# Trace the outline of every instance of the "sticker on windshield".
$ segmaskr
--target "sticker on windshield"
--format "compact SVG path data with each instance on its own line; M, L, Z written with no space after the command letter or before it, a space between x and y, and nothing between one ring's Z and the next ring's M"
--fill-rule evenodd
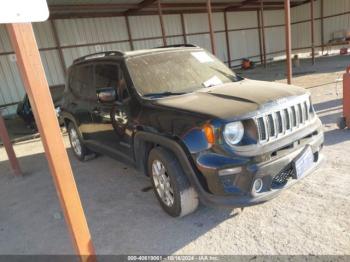
M202 51L200 52L191 52L191 55L195 57L200 63L206 63L215 61L210 57L206 52Z
M223 83L217 76L213 76L213 77L203 83L204 86L206 87L210 87L222 84Z

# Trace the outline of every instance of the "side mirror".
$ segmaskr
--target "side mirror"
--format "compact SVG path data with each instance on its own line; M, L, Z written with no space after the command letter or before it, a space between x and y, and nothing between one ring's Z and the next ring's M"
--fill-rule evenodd
M110 87L106 88L105 88L98 92L97 97L98 97L98 101L102 103L114 102L116 99L116 92L114 88Z

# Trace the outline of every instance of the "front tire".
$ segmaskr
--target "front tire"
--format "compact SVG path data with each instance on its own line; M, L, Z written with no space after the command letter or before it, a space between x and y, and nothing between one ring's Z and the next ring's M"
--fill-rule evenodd
M80 161L84 161L86 156L90 153L89 152L85 145L83 143L79 132L75 125L71 122L69 122L67 129L71 146L71 147L73 150L74 154Z
M193 187L192 187L183 171L179 162L174 154L165 149L157 146L156 148L152 149L149 155L148 164L148 172L150 176L155 194L163 210L171 216L176 217L181 217L189 214L193 212L197 209L199 202L197 193Z

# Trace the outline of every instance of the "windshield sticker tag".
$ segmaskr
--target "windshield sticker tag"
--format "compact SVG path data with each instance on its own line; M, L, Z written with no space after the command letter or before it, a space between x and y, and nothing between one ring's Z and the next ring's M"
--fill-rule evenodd
M202 51L203 52L192 52L191 55L195 57L200 63L206 63L215 61L210 57L207 53Z
M204 86L206 87L210 87L218 85L221 85L223 83L217 76L213 76L213 77L203 83Z

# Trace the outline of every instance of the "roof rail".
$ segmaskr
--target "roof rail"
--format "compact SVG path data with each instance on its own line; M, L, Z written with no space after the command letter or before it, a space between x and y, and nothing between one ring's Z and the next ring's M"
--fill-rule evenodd
M91 59L103 57L114 56L123 56L124 54L123 52L119 51L106 51L104 52L100 52L91 54L78 58L73 61L73 65L74 64L85 61Z
M199 47L199 46L192 44L174 44L176 45L171 45L163 46L155 47L158 48L169 48L184 47Z

